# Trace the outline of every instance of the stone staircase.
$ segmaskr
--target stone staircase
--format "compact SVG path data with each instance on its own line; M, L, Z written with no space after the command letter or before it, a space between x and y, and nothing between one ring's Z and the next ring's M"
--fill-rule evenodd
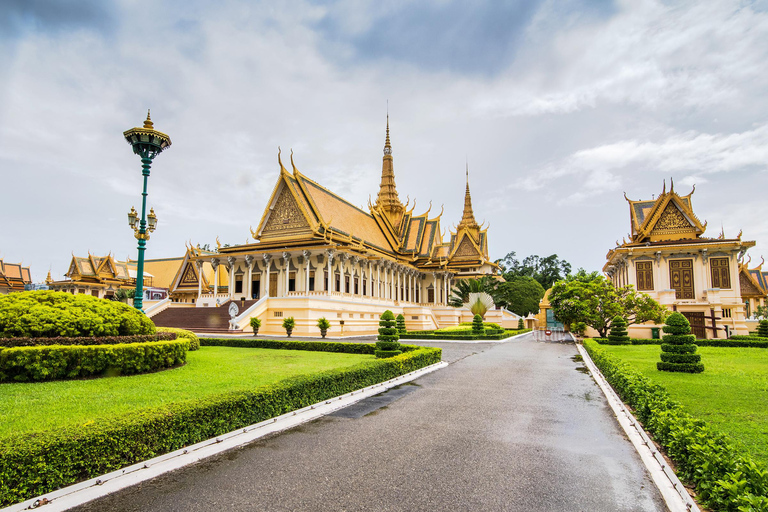
M159 327L173 327L185 329L198 333L229 334L243 332L242 329L234 330L229 330L229 324L230 316L228 311L230 304L234 302L241 313L258 301L252 300L240 301L235 301L228 301L218 307L169 307L152 317L152 321Z

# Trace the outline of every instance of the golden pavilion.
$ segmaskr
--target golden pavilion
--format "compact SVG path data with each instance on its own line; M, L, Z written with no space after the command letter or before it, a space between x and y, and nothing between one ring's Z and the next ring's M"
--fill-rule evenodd
M629 240L625 239L608 252L603 270L616 286L633 285L638 291L646 293L671 310L679 311L688 318L694 334L699 338L724 338L731 334L747 334L745 302L742 296L742 267L739 263L747 250L755 245L754 241L743 241L740 232L736 238L727 238L723 232L716 238L705 237L706 223L702 223L693 211L692 198L695 188L688 195L678 195L671 180L670 191L665 188L656 199L635 201L625 197L629 207L631 231ZM630 336L650 338L652 325L630 325Z
M219 248L215 253L188 244L185 256L162 272L173 275L169 284L171 301L146 307L147 314L159 325L174 324L173 316L191 318L191 313L172 310L193 307L198 310L227 304L233 312L228 328L249 331L249 317L262 318L261 334L282 334L281 319L291 316L296 319L296 335L317 335L317 319L324 316L332 322L331 335L371 334L377 332L379 315L386 309L404 315L409 329L426 329L458 324L467 313L447 305L452 284L458 279L498 274L498 267L488 256L488 230L474 219L467 171L463 216L446 242L441 233L442 212L431 216L431 207L419 215L400 200L396 185L388 117L380 183L375 203L369 202L367 212L314 181L298 170L290 153L291 171L286 169L278 152L279 175L258 226L250 231L255 243ZM490 320L517 326L517 315L502 310L489 312ZM147 270L158 274L160 264L148 259Z

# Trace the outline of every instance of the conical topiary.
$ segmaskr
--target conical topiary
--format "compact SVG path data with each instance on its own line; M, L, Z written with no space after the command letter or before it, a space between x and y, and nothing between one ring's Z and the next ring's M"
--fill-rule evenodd
M615 345L630 344L630 338L627 333L627 321L621 316L615 316L611 323L609 337L608 335L609 344Z
M522 318L519 318L518 323L517 329L520 330L524 329L524 322Z
M758 326L757 333L758 336L768 338L768 320L764 320L766 319L760 321Z
M695 343L695 335L691 334L690 323L680 312L673 312L667 319L663 329L665 334L662 339L662 346L661 361L657 363L657 369L663 371L699 373L704 371L704 366L701 362L701 356L695 353L698 347Z
M376 358L389 358L401 354L398 331L396 325L395 316L390 310L386 310L381 316L380 319L375 354Z
M405 334L406 332L405 320L404 315L400 314L398 314L396 318L396 325L398 332L398 334Z
M484 332L483 320L481 316L482 315L476 314L473 318L472 326L472 330L474 334L479 334Z

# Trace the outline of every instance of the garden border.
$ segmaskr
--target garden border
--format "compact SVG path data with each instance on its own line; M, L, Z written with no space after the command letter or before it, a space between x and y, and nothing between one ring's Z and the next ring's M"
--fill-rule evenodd
M663 457L636 418L632 415L602 374L583 345L577 343L576 346L593 378L605 396L616 418L640 457L670 511L675 512L700 511L697 505L677 476L667 464Z
M350 405L448 366L447 362L442 361L383 382L357 390L227 433L116 471L53 491L1 509L0 512L20 512L45 504L45 510L49 512L63 511L86 503L169 472L192 464L217 454L248 444L266 436L284 431L346 407Z

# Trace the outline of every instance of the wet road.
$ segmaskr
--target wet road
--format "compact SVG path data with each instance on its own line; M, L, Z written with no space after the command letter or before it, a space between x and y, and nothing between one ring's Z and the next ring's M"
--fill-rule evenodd
M368 511L442 510L537 511L654 511L667 509L632 447L620 429L600 391L580 363L573 360L577 352L573 344L535 342L530 336L503 344L429 344L444 347L444 360L453 363L444 369L287 432L229 452L106 497L76 509L80 511L211 511L283 511L306 510Z

